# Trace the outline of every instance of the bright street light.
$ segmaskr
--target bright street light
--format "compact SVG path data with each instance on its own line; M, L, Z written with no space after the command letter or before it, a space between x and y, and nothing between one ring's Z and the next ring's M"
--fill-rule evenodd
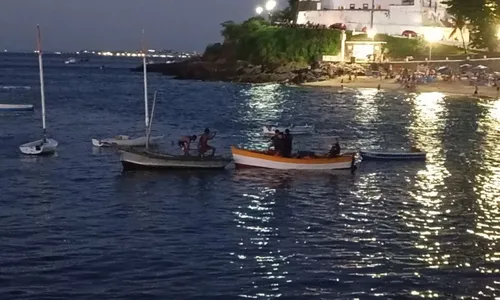
M265 10L260 6L256 7L256 10L255 10L258 15L263 14L261 13Z
M437 28L432 28L431 30L427 31L424 35L425 39L429 42L429 62L432 58L432 44L442 39L443 35L443 31Z
M372 28L367 30L367 34L368 38L372 39L372 41L377 33L377 31L373 28Z
M270 0L268 1L267 1L265 5L265 9L268 11L271 11L276 7L277 3L275 0Z

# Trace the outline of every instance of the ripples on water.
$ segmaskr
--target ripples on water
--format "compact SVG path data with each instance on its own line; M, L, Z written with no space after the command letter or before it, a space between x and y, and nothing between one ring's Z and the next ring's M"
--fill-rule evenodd
M135 61L98 61L85 65L67 67L59 57L46 57L48 130L60 141L57 157L35 158L21 156L16 146L39 136L40 119L36 57L0 56L0 95L2 102L33 103L37 108L35 113L0 115L1 204L0 217L0 299L65 299L69 298L136 299L354 299L449 298L479 299L499 296L500 222L500 157L498 153L500 122L500 101L452 99L437 93L400 95L363 90L341 94L328 90L284 87L277 85L245 85L176 81L154 74L150 76L151 90L160 89L165 92L157 105L154 129L169 136L163 147L173 149L170 142L182 134L198 133L207 126L219 132L215 144L226 155L230 144L260 148L268 144L260 134L262 125L272 122L316 124L320 134L310 137L296 137L297 148L327 151L333 136L340 136L345 148L405 147L411 142L429 153L427 162L409 162L363 163L354 177L345 172L328 176L293 172L287 173L251 170L222 172L122 173L116 152L92 149L89 139L142 130L141 75L126 71ZM110 66L102 71L98 68L102 63Z

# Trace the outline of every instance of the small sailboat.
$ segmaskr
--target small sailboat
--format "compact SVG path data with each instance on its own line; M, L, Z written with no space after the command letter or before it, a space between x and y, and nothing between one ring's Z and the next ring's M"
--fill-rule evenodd
M136 150L132 148L122 151L120 159L124 170L152 169L154 170L167 169L202 170L208 170L225 169L232 159L219 156L199 156L177 155L173 155L166 153L158 152L149 150L149 141L156 100L157 92L155 92L151 116L151 122L148 127L149 128L146 143L146 148L142 150Z
M42 115L43 137L42 139L24 144L19 147L21 152L28 155L34 155L49 154L54 153L59 143L54 139L47 138L46 123L45 95L44 88L43 62L42 57L41 34L39 25L37 25L37 43L38 53L39 67L40 85L41 97Z
M119 135L113 138L97 139L92 139L93 146L98 147L111 147L115 146L122 147L144 147L147 143L154 144L164 138L164 135L150 137L148 142L148 138L144 136L133 138L127 135ZM149 114L148 102L148 92L147 73L146 52L143 46L143 66L144 88L144 94L145 116L146 136L148 132L149 123L149 119L148 112ZM144 30L143 33L144 36Z

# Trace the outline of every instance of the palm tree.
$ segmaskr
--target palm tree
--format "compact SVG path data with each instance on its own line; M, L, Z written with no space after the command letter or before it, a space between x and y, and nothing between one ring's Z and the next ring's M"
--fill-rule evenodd
M466 29L466 21L464 17L460 15L455 15L457 16L452 17L453 23L453 31L450 33L449 38L450 38L455 35L458 30L460 33L463 44L463 49L464 47L465 54L467 54L467 45L464 39L463 30L465 27Z

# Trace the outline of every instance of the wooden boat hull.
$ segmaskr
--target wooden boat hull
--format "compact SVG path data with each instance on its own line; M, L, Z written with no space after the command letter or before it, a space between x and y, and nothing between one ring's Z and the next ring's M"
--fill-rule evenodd
M32 111L34 110L34 106L30 104L0 104L0 111Z
M30 155L46 155L54 153L58 145L57 141L53 139L41 139L36 141L24 144L20 146L19 145L20 150L23 154Z
M398 152L376 151L360 151L360 155L363 160L426 160L426 152Z
M181 156L141 151L123 151L120 157L120 160L123 166L124 170L151 169L183 169L187 170L204 169L224 169L233 160L217 156L215 157Z
M99 139L92 139L93 146L98 147L117 147L115 146L124 147L145 147L147 140L146 136L136 138L132 138L132 139L127 136L119 136L119 138L110 138L98 140ZM149 145L153 145L159 141L164 138L163 134L162 136L158 136L150 137Z
M315 127L310 125L306 125L304 126L292 126L288 127L280 126L263 126L263 134L266 135L273 135L275 134L275 130L279 130L281 132L285 132L286 129L290 130L291 135L302 135L311 134L315 132Z
M264 152L248 150L235 147L231 147L231 149L236 168L262 168L288 170L304 170L321 171L355 169L355 158L353 154L347 154L331 158L326 157L310 158L287 158L268 154Z

